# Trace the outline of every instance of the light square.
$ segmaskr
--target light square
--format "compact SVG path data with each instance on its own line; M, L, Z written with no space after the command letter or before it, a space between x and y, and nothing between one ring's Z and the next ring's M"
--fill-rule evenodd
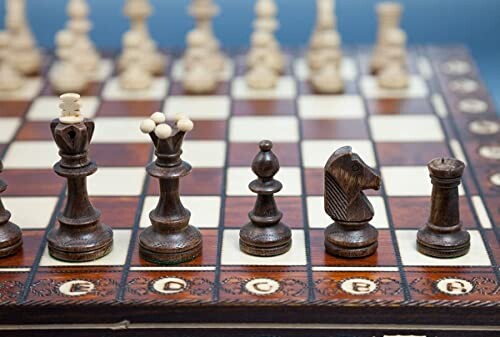
M247 84L244 77L237 77L233 80L232 85L232 94L233 98L238 99L294 99L296 95L297 91L297 85L293 77L289 76L282 76L279 80L276 87L272 89L259 90L250 88Z
M218 168L224 166L226 154L226 141L189 141L185 141L183 145L183 159L188 162L194 167L201 168Z
M305 168L323 168L330 157L337 149L348 145L352 147L353 152L358 154L368 166L373 167L377 166L372 143L368 140L306 140L301 143L302 149L303 161Z
M95 119L95 124L96 126L92 143L96 144L99 143L147 143L151 142L149 135L143 134L140 130L140 125L144 118L140 117L100 117Z
M174 63L172 67L172 71L171 74L172 78L176 81L182 81L182 80L184 76L184 69L183 60L179 59L174 62ZM225 66L221 76L221 80L224 81L228 81L233 77L234 71L234 63L231 59L227 58L225 58Z
M5 197L2 200L6 208L10 211L12 216L10 220L21 228L24 229L41 229L46 228L50 221L51 217L55 210L58 199L57 197Z
M164 110L168 116L177 114L178 113L182 113L187 115L194 120L223 120L227 119L230 113L230 98L227 96L170 96L166 101Z
M230 141L237 142L258 142L264 139L269 139L275 142L295 142L299 141L299 127L297 118L294 116L265 117L245 116L240 116L236 117L233 117L230 122Z
M471 247L469 252L465 255L461 257L449 259L442 259L430 257L422 254L418 252L416 242L417 234L417 230L397 230L396 235L403 265L408 266L490 266L491 263L482 239L480 233L475 230L470 230L469 232L471 239Z
M228 229L224 231L223 237L221 261L222 265L248 265L291 266L306 265L307 261L304 234L303 230L292 230L292 246L289 252L279 256L271 257L257 257L246 254L241 251L239 247L239 230L230 230Z
M341 65L341 74L343 79L347 81L352 81L356 79L358 72L355 60L349 57L343 57ZM301 80L308 80L310 72L308 65L305 58L300 58L295 61L294 66L294 72L297 77Z
M380 142L442 142L445 137L440 124L438 118L432 115L410 115L388 116L378 116L371 116L369 120L374 140Z
M59 110L60 98L53 96L42 96L34 100L27 114L27 119L31 121L50 121L60 116ZM86 96L80 98L81 107L80 111L84 117L89 118L93 118L95 115L99 105L99 101L98 97L92 96Z
M4 166L10 169L51 169L56 162L60 160L58 153L59 151L54 141L17 141L12 143L7 152L4 159Z
M364 105L361 97L357 95L328 96L318 95L307 95L303 96L300 96L298 100L298 108L300 116L305 119L350 119L363 118L366 114Z
M0 143L8 143L15 135L21 123L21 119L19 118L2 118L4 117L0 118Z
M388 99L395 98L393 99L401 98L399 99L410 98L425 98L428 94L429 91L425 82L420 76L411 76L410 79L408 88L404 89L386 89L382 88L378 85L376 77L370 76L365 76L361 78L361 90L365 97L371 99Z
M42 78L38 77L33 78L26 78L24 85L20 89L13 91L4 91L0 92L0 101L3 100L18 101L33 100L40 92L42 88L43 84Z
M426 166L387 166L381 168L382 179L383 179L385 190L388 196L425 196L430 198L432 190L432 186L428 170ZM461 185L459 188L459 194L464 195L464 191Z
M227 172L227 194L231 196L255 196L255 194L248 189L248 184L252 181L258 178L256 176L252 171L250 167L230 167ZM302 195L302 190L300 168L296 167L282 167L275 177L278 180L283 184L283 189L276 195L285 196L298 196Z
M136 196L141 194L146 173L144 168L140 167L118 167L114 168L108 167L100 167L96 173L88 178L88 185L89 195L94 196Z
M321 196L310 196L307 200L308 219L310 228L325 228L334 222L324 211L324 198ZM374 210L374 218L370 222L375 228L382 229L389 228L389 224L384 199L380 196L368 196L369 201L372 203Z
M191 211L191 217L190 224L198 228L218 228L221 202L220 197L216 196L185 196L180 198L185 207ZM145 200L139 226L143 228L150 226L149 213L156 208L159 198L158 196L148 196Z
M121 100L132 101L155 100L163 100L167 94L169 86L169 81L165 78L155 78L150 88L143 90L125 90L120 87L119 81L117 77L113 77L108 81L106 83L102 95L103 99L108 100Z
M90 266L117 266L124 265L126 261L128 250L130 244L131 232L130 230L115 230L113 232L113 250L109 254L98 260L89 262L66 262L57 260L50 256L47 248L45 249L40 262L40 266L67 267Z

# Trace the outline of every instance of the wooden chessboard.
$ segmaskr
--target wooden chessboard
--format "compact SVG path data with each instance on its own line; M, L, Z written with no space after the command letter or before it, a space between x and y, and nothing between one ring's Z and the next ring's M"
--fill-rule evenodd
M173 334L180 336L204 335L211 332L219 336L240 335L253 336L259 333L284 336L300 332L320 336L341 333L352 336L408 335L445 336L496 336L500 327L499 261L500 185L499 121L493 104L467 51L461 46L411 48L411 87L404 91L381 91L367 72L369 48L346 48L342 71L346 81L346 94L334 96L313 95L307 81L307 68L299 53L290 53L288 69L275 90L260 92L248 90L243 81L244 61L241 55L233 57L215 96L186 96L179 81L183 69L180 61L171 53L168 71L147 92L127 93L119 89L112 59L104 60L98 75L83 99L84 114L95 119L96 129L90 153L99 165L98 173L88 179L93 204L102 211L102 220L114 228L114 250L110 255L92 263L69 264L51 259L46 250L46 234L55 224L55 216L65 200L64 180L54 174L51 167L59 158L49 130L49 121L59 115L58 101L47 82L47 76L30 80L21 93L0 96L0 153L6 169L2 176L10 185L2 200L24 232L24 250L18 255L0 261L0 331L12 329L50 330L51 336L89 335L119 329L134 335L149 326L151 336ZM191 175L180 181L184 204L192 211L192 224L200 228L204 237L203 255L192 262L172 267L154 266L140 259L138 252L138 233L149 224L147 215L157 201L158 183L143 169L153 156L150 140L138 130L140 121L155 111L187 113L196 123L185 144L183 158L195 167ZM383 189L369 195L377 214L371 223L379 229L379 250L374 256L357 260L340 259L324 254L323 230L331 221L322 209L323 165L337 147L349 145L383 176ZM263 138L272 139L282 167L277 177L285 186L276 199L286 222L293 230L293 248L286 255L267 259L247 256L238 250L238 229L248 221L247 214L255 200L247 185L254 177L249 166ZM464 257L448 260L425 257L416 251L416 230L426 222L429 213L431 184L425 163L438 156L454 156L467 163L460 199L462 221L471 234L471 251ZM51 61L48 57L45 75L51 70ZM39 335L29 330L22 336Z

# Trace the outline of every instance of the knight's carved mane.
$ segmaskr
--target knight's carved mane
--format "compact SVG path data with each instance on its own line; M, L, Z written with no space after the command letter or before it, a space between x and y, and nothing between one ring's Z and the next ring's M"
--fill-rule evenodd
M353 173L350 169L353 155L351 147L343 147L335 152L328 161L325 167L325 196L328 194L329 198L325 198L325 209L328 214L335 219L341 220L347 218L347 212L350 203L352 203L358 196L362 188L359 180L359 176L353 174Z

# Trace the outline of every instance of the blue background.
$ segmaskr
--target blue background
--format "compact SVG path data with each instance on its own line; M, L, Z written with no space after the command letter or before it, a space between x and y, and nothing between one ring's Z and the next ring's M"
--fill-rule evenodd
M411 43L463 43L469 46L479 64L483 76L498 106L500 105L500 0L400 0L405 7L403 26L407 32ZM337 11L339 30L346 44L373 44L376 25L374 6L379 0L337 0ZM150 27L154 37L162 47L180 47L184 45L185 32L193 25L186 12L187 0L150 0L155 8L155 14L150 21ZM253 8L254 0L216 0L222 10L220 16L215 19L215 31L225 47L247 47L253 16ZM315 0L276 0L279 6L281 27L278 37L284 46L303 46L308 40L315 19ZM122 34L129 25L122 13L123 0L88 0L92 11L91 18L94 24L92 38L100 48L119 48ZM65 9L66 0L28 0L30 21L39 43L46 48L52 46L54 34L63 26L66 20ZM0 26L3 26L4 8L5 0L0 0Z

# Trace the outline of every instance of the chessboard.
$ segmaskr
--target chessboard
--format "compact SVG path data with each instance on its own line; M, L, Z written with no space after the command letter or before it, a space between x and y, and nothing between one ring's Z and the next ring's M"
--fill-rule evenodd
M500 125L494 105L467 50L461 46L414 46L409 49L411 78L408 90L381 90L368 72L369 47L345 47L342 68L347 90L341 95L315 95L307 82L307 67L301 51L287 51L288 65L275 90L248 90L243 77L245 70L243 53L228 58L224 79L213 96L186 96L180 82L183 67L178 54L167 52L169 64L163 77L156 78L151 90L127 93L119 88L115 68L115 54L108 53L88 91L82 94L83 114L95 121L96 128L90 154L100 168L87 182L92 202L102 213L102 221L114 229L113 253L95 262L67 263L53 259L47 252L47 233L54 225L65 198L65 181L51 170L59 155L48 126L59 115L59 100L46 80L53 66L53 57L47 56L43 76L29 79L25 87L14 95L0 95L0 155L6 167L2 177L9 185L2 198L14 221L23 229L24 247L20 254L0 260L0 332L8 334L23 328L23 336L39 335L40 331L55 336L105 334L113 329L133 335L148 327L150 336L170 334L185 336L213 334L220 336L253 336L262 333L284 336L300 333L330 336L335 333L352 336L415 335L430 336L497 336L500 328L499 244L500 204ZM196 124L183 146L183 159L193 165L192 174L181 180L182 201L192 214L191 223L202 231L204 241L202 257L177 266L156 266L139 258L138 239L141 230L150 225L148 215L158 199L158 181L148 176L144 168L154 157L151 141L138 130L141 121L156 111L187 114ZM363 259L342 259L325 254L323 230L333 221L323 211L323 166L334 150L347 144L383 177L382 190L368 193L375 210L374 226L380 231L378 253ZM426 165L432 158L454 156L467 164L460 190L461 218L472 239L470 253L456 259L435 259L416 252L416 231L426 223L429 214L431 186ZM250 168L260 140L270 138L282 167L277 177L284 185L276 200L284 216L283 221L292 228L293 246L287 254L266 259L242 254L238 246L239 229L245 224L256 197L247 186L255 177Z

